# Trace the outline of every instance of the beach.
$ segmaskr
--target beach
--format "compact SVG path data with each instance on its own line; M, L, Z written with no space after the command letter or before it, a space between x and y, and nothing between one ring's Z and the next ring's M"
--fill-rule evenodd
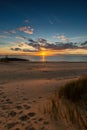
M79 77L87 75L87 62L35 62L21 61L18 61L14 62L10 62L6 63L4 62L0 62L0 130L70 130L70 128L67 128L61 121L57 121L57 122L50 118L49 114L44 114L43 110L45 102L51 97L51 94L58 90L58 89L69 81L78 79Z

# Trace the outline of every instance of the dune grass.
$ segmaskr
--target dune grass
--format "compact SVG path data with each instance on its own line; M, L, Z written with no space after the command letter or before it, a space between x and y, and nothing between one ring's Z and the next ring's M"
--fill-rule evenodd
M85 102L86 104L87 100L87 76L85 77L80 78L76 81L73 81L69 83L68 83L60 89L59 93L58 93L60 98L64 98L74 103Z
M68 126L69 121L75 128L74 129L76 128L76 130L86 130L87 128L87 76L80 78L79 79L75 81L71 81L71 82L66 84L65 86L61 87L59 91L54 93L53 95L48 103L46 104L45 109L44 107L45 112L49 112L50 116L56 120L60 119L65 122L66 122L67 126Z

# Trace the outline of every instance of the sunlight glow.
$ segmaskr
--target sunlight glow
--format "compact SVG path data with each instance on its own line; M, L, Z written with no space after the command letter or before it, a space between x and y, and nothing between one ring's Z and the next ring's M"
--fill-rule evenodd
M49 57L50 56L64 54L69 54L67 55L72 54L78 54L82 55L80 54L84 55L83 54L87 55L87 50L85 49L75 49L71 50L73 49L59 50L52 50L48 49L50 50L42 49L40 50L42 51L32 52L33 51L30 52L16 51L11 50L10 47L0 47L0 55L25 55L34 56L38 56L42 57L43 61L47 61L46 60L47 55Z
M44 62L46 61L46 53L45 52L41 52L41 57L42 55L41 61Z

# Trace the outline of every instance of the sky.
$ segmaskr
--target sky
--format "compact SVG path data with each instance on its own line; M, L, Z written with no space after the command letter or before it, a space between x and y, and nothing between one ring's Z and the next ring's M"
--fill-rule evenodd
M36 57L37 56L42 56L44 61L44 56L56 56L60 54L79 54L81 55L86 54L87 56L87 0L30 0L1 0L0 3L0 55L27 55Z

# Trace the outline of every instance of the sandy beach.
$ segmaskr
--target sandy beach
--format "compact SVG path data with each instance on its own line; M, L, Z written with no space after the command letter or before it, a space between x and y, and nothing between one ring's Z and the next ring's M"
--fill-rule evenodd
M24 61L26 62L18 62L0 63L0 130L70 130L70 128L67 128L61 121L57 121L57 122L51 119L48 114L44 114L41 108L50 97L52 93L53 93L66 83L70 81L71 80L77 79L81 76L87 75L87 63L80 63L58 62L41 63L39 62L28 62Z

